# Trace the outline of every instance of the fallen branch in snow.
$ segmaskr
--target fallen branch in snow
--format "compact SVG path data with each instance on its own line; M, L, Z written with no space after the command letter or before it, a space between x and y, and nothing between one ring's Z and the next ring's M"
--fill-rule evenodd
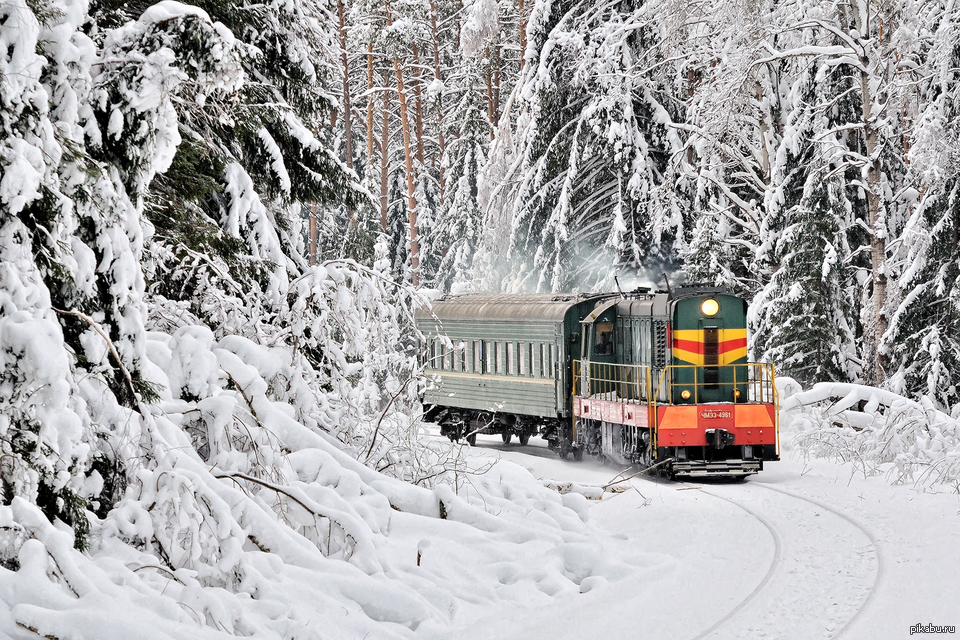
M334 518L313 508L296 496L290 491L273 483L253 477L243 473L237 472L232 472L228 473L217 473L213 474L216 479L230 479L237 483L237 479L241 479L264 487L287 497L313 516L327 519L329 522L334 523L343 531L346 538L353 541L355 547L358 541L355 536L351 534L345 526Z
M633 478L649 472L673 461L673 458L667 458L655 464L645 468L627 477L620 480L616 480L616 475L613 481L603 486L604 491L611 486L625 482Z
M17 620L15 621L17 626L29 631L40 637L46 638L49 640L60 640L59 637L49 634L41 634L38 629L32 627Z
M181 584L185 584L181 579L176 576L173 572L166 568L158 565L143 565L131 570L135 573L145 569L153 569L167 574L172 579Z

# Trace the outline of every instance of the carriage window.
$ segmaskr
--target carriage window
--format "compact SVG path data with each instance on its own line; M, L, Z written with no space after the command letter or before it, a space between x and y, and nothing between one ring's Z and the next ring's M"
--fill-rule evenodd
M467 371L467 356L466 345L464 341L461 341L458 345L455 370L462 372Z
M485 353L484 364L485 366L484 373L495 373L495 363L494 342L489 340L484 341L484 349Z
M474 360L473 364L475 373L483 373L484 354L483 351L483 341L478 340L474 342Z
M614 351L613 334L614 322L597 322L595 326L596 339L594 349L595 355L613 355Z
M527 343L520 342L522 343L518 343L518 375L522 376L526 376L529 374L528 349Z
M436 339L428 339L427 358L427 368L431 369L435 369L437 366L435 359L436 355L436 349L437 343Z
M509 342L506 346L506 368L505 373L508 375L516 375L516 342Z

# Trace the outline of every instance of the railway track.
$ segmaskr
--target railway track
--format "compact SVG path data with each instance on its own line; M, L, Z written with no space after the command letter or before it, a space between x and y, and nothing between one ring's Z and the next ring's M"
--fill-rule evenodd
M871 532L845 513L819 501L760 483L745 485L713 485L700 489L703 493L736 506L761 523L771 535L776 549L764 576L756 588L722 617L691 640L733 638L847 638L857 621L868 611L883 577L884 564L880 546ZM722 589L722 581L718 579L718 589Z

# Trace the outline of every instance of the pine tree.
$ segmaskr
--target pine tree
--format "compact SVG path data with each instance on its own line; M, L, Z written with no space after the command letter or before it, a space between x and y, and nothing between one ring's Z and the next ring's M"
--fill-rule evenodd
M849 253L842 227L843 219L835 214L845 198L843 180L837 175L830 177L831 166L815 162L809 172L804 195L799 204L786 212L786 223L773 254L779 265L770 282L753 302L755 337L754 349L760 360L776 363L780 372L808 385L823 381L849 381L857 379L859 372L856 344L856 284L842 258Z

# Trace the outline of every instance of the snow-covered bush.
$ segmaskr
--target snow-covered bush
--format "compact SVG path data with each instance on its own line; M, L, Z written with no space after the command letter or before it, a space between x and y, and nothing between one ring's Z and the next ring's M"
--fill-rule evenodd
M806 456L834 459L851 464L856 471L868 476L885 474L895 483L913 482L924 485L947 485L960 492L960 420L938 410L928 398L914 401L881 389L853 384L821 383L808 390L795 393L783 400L781 410L782 428Z

